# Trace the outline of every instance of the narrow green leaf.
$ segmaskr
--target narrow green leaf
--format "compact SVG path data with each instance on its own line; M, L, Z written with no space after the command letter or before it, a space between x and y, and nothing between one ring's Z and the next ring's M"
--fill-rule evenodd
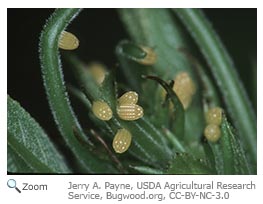
M34 169L33 169L15 152L9 144L7 147L7 171L10 173L30 173L34 172Z
M170 174L216 174L213 171L207 164L204 160L196 159L188 154L179 154L175 156L175 157L172 161L170 166L167 172L165 173Z
M225 116L223 116L223 120L221 126L221 137L218 143L210 143L210 145L214 154L215 158L215 163L218 174L250 174L254 173L255 174L257 172L252 172L253 167L249 165L245 154L242 146L239 140L235 134L234 135L233 129L227 120Z
M184 144L175 136L177 135L175 135L168 129L164 128L164 130L163 130L165 134L169 140L173 147L173 152L179 153L183 153L186 152L185 147L184 149Z
M216 162L217 157L214 155L214 151L211 146L207 141L202 141L202 146L204 151L205 157L209 165L214 171L215 172L217 172L217 174L222 174L223 170L218 168L223 167L223 161L221 164L221 166L217 166L217 164L220 162ZM220 157L220 161L222 161L222 160ZM219 173L220 172L222 173Z
M149 67L149 66L142 65L138 63L138 59L140 60L144 58L147 54L136 44L126 40L124 40L119 43L118 44L116 48L116 54L120 63L120 66L129 84L136 92L141 93L142 93L142 84L143 80L141 76L146 74L150 68Z
M146 166L131 166L129 167L135 170L140 173L145 174L156 175L160 175L164 174L164 172L157 169L150 168Z
M226 163L227 168L231 168L231 169L234 168L235 174L251 174L251 169L255 169L255 167L254 167L253 168L249 166L245 153L244 153L243 147L240 142L236 135L234 134L233 128L231 126L227 120L227 118L225 116L223 118L221 129L222 130L222 145L223 145L224 158L228 159L228 163ZM232 168L230 166L234 166ZM230 155L231 155L231 158L230 158ZM231 160L233 160L232 162ZM256 173L255 171L254 173Z
M85 105L87 108L87 110L91 110L92 105L91 103L82 91L81 91L77 88L71 85L67 85L67 89L69 93L78 99L81 103L85 104Z
M91 120L97 127L101 127L100 130L101 131L103 130L109 134L113 135L114 133L110 125L108 124L104 121L100 120L93 114L92 109L92 104L91 102L82 91L75 87L70 85L68 85L67 88L70 94L71 95L77 99L85 108L85 110L87 114Z
M200 48L210 66L213 75L227 105L227 110L228 110L236 128L238 129L242 141L246 149L249 153L249 157L255 167L257 155L256 138L257 137L256 130L256 117L246 93L236 71L236 70L227 51L224 47L221 41L209 22L199 9L174 9L175 12L180 18L189 31L192 36Z
M154 80L158 82L166 91L174 106L173 107L173 111L175 118L174 117L175 129L175 135L177 135L180 139L184 139L185 121L184 108L176 94L172 89L166 82L159 78L154 76L146 76L146 78Z
M224 166L224 161L222 147L220 144L216 143L213 144L209 143L210 146L213 153L214 159L215 168L217 172L217 174L222 175L226 174L225 173ZM209 153L212 153L207 151L206 153L211 154Z
M98 159L83 145L79 141L74 134L73 129L75 129L80 137L84 140L88 140L80 125L71 107L65 87L58 49L58 42L61 32L66 29L69 23L77 16L81 9L57 9L48 20L44 28L40 37L40 59L42 67L42 75L48 100L53 116L61 134L70 148L73 152L77 161L80 165L80 171L87 173L106 173L115 172L111 165ZM88 145L92 146L91 141Z
M209 76L204 68L205 67L201 65L197 58L194 57L190 52L185 49L180 49L181 52L185 54L185 55L191 63L194 69L195 70L196 70L198 76L201 82L202 90L203 101L210 107L222 106L221 105L220 100L216 89L215 86L215 85Z
M133 137L132 145L131 146L129 150L129 151L132 155L138 159L143 161L155 167L160 168L165 168L165 167L167 163L171 158L171 152L168 148L164 140L164 135L163 135L155 128L149 122L146 118L142 118L137 121L127 122L126 122L119 120L120 125L130 131Z
M15 101L9 97L8 98L8 150L10 158L8 165L9 165L8 169L13 170L17 169L19 171L15 173L69 173L70 171L62 157L55 148L43 130L33 118ZM14 162L21 160L16 163L12 163L10 159ZM25 164L25 166L21 165Z

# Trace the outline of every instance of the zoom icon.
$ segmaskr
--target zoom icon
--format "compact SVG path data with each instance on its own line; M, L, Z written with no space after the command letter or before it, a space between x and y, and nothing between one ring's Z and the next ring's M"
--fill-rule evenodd
M16 181L13 179L9 179L7 182L7 186L10 188L15 188L17 192L21 193L20 189L18 189L16 185Z

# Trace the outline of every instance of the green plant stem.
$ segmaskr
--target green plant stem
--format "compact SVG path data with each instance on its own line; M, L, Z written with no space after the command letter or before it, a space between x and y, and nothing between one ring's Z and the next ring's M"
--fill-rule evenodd
M247 150L253 164L256 164L257 145L256 144L256 118L246 93L228 53L222 44L219 38L208 21L199 9L174 9L175 12L179 17L187 28L194 39L199 46L201 51L210 65L210 68L222 93L229 112L235 125L238 130L244 145Z
M64 83L63 74L58 49L58 41L61 33L81 10L79 9L57 9L48 20L42 32L40 39L40 59L42 67L42 74L49 104L54 118L60 132L68 145L73 152L79 165L81 172L89 173L114 172L111 166L99 160L86 148L80 144L74 133L73 128L82 138L86 139L85 134L81 128L75 115L71 107Z

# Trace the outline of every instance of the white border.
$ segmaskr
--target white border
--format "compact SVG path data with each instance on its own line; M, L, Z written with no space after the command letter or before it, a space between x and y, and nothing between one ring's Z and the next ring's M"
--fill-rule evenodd
M6 20L7 12L5 8L1 8L0 12L1 20L1 31L0 42L2 46L0 47L1 57L1 66L0 71L1 69L0 80L0 116L1 114L0 121L0 131L1 139L0 146L1 144L0 151L1 151L0 156L0 163L5 164L6 164L7 156L7 126L7 25ZM3 166L5 165L0 165L0 175L2 176L6 174L6 167ZM2 186L0 184L0 192L1 190Z
M263 71L261 68L263 64L263 59L261 56L263 52L263 41L261 37L259 36L263 36L263 29L262 25L263 13L263 8L261 7L257 9L257 37L257 161L258 161L257 165L258 175L263 175L263 151L262 147L263 141L263 134L262 125L261 125L263 121L263 106L262 108L263 100L263 95L259 92L261 92L261 87L263 87L263 81L262 79L263 75Z
M24 0L23 1L17 0L10 0L4 3L7 8L51 8L78 8L76 7L83 8L257 8L260 4L260 0L252 0L248 1L242 0L236 1L222 0L218 1L204 0L98 0L94 1L90 0L80 0L76 1L68 0L55 0L57 1L49 0L44 1Z

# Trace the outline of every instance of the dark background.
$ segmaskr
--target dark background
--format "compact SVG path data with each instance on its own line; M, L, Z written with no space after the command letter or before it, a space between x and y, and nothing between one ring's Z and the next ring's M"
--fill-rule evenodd
M47 133L53 137L58 135L46 98L41 76L38 53L38 44L40 32L46 20L55 9L8 9L8 46L7 50L8 54L8 94L22 105L41 125L45 129ZM212 23L225 45L233 59L242 79L243 80L253 102L254 109L256 109L256 97L250 86L253 75L257 73L255 68L253 72L252 66L256 67L257 35L257 9L204 9L205 13ZM112 9L88 9L81 12L81 13L70 26L70 31L81 39L80 46L77 52L87 61L101 61L110 67L114 66L117 61L114 54L114 49L116 45L120 40L128 37L122 24L118 17L116 10Z

